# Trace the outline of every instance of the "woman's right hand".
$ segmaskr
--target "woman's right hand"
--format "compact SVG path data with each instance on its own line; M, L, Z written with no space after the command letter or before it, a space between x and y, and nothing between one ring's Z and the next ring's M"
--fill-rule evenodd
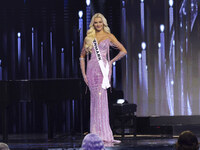
M88 83L87 76L85 75L84 76L83 75L84 81L88 87Z

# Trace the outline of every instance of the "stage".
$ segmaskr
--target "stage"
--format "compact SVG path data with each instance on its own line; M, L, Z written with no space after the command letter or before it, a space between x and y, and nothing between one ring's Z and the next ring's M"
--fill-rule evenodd
M114 134L115 139L121 140L123 142L114 145L105 143L106 149L120 150L124 149L149 150L153 149L160 150L172 150L177 140L178 136L182 131L186 130L190 130L195 133L199 138L200 136L199 132L200 126L198 122L200 116L151 116L147 117L137 117L137 132L136 136L132 135L127 132L126 133L125 137L121 137L121 135ZM31 134L8 134L8 144L11 149L12 150L52 150L75 149L80 149L82 141L84 137L87 133L86 132L82 135L79 133L68 134L60 133L54 133L54 137L52 139L48 139L48 135L39 133L35 134L29 133ZM1 134L0 139L2 142L2 136ZM124 128L127 130L128 132L128 128Z
M76 136L56 135L58 136L51 140L47 140L47 135L43 134L26 134L22 135L9 135L9 140L8 144L11 150L51 150L78 149L81 147L81 143L83 138L82 136ZM152 135L137 135L137 137L133 137L129 136L122 139L120 137L116 137L116 139L118 139L122 141L122 143L120 144L114 145L106 144L106 149L120 150L124 149L128 150L133 148L139 150L153 149L160 150L172 150L177 139L176 137L171 138Z

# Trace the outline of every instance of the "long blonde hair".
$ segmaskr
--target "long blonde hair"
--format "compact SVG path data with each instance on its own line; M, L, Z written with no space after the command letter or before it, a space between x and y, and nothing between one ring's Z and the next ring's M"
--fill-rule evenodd
M97 18L101 18L103 22L103 30L108 33L110 33L110 28L108 26L106 18L100 13L96 13L92 18L89 26L90 27L88 31L87 32L87 36L85 38L85 43L84 47L86 52L88 53L92 51L93 46L92 43L95 38L95 29L93 25L94 25L94 19Z

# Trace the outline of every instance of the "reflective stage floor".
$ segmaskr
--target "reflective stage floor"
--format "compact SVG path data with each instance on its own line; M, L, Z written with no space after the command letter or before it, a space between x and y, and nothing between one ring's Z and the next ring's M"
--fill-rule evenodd
M43 134L31 134L27 135L23 134L24 135L9 135L9 139L7 143L9 146L11 150L67 150L65 149L73 150L80 149L82 140L84 136L74 136L58 135L53 138L55 139L49 140L47 139L47 135ZM142 136L138 135L135 137L131 136L122 138L118 136L114 138L123 141L119 144L114 145L108 144L105 145L106 149L111 150L127 150L131 149L140 150L172 150L174 149L174 145L177 140L177 137L169 137L150 135L146 136L144 135ZM0 136L0 141L2 141L2 136Z

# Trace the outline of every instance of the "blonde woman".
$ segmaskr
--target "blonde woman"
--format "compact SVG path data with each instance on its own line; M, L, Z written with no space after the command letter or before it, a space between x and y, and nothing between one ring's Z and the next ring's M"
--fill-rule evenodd
M90 91L90 132L96 134L105 142L120 143L118 140L114 140L112 131L110 127L109 118L108 100L107 95L107 90L110 86L111 73L112 69L112 63L120 59L125 56L127 52L123 45L116 39L114 35L110 33L110 30L108 26L107 21L103 15L97 12L92 18L90 24L90 28L87 32L87 36L85 38L84 43L80 57L80 65L83 77L85 82L88 86ZM111 61L109 55L109 49L110 45L116 48L120 51ZM90 60L87 61L87 71L85 71L85 59L84 59L87 54L91 54Z

